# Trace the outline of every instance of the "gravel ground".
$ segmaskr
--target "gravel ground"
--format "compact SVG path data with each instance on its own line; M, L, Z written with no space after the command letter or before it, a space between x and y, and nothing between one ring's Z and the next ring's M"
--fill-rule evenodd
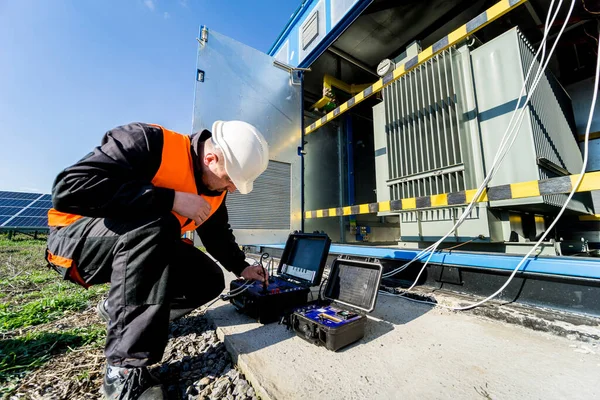
M255 391L233 364L231 358L224 345L217 337L215 329L198 310L185 317L171 323L169 340L162 362L150 368L150 371L158 377L168 390L169 400L181 399L190 400L213 400L217 399L238 400L258 399ZM102 348L83 348L58 356L39 369L26 376L16 392L8 396L0 396L4 399L16 400L27 399L78 400L101 399L100 389L105 369L105 364ZM71 317L51 323L59 328L64 325L72 326L74 322L84 325L98 320L93 308L89 308L75 319Z
M172 323L170 327L170 338L161 364L152 370L167 387L170 399L204 400L209 399L244 400L257 399L254 389L234 365L223 343L218 339L214 327L197 311L188 316Z

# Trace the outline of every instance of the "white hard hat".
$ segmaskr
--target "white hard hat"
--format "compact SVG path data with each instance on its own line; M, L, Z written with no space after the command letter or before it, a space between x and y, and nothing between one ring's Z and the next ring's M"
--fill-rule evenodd
M268 144L263 136L256 127L248 123L241 121L216 121L212 127L212 138L218 147L222 150L225 160L224 164L226 172L240 193L245 194L252 192L254 180L264 172L268 166L269 156Z

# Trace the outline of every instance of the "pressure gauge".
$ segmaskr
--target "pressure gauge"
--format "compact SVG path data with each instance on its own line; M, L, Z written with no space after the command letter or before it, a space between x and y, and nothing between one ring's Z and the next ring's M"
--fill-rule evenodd
M386 75L395 69L395 65L394 62L389 59L385 59L381 61L377 67L377 74L382 77Z

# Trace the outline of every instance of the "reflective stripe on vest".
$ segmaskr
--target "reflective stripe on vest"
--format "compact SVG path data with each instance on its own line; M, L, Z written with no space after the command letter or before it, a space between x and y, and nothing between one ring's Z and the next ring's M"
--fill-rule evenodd
M64 275L62 276L67 276L73 281L79 284L85 288L89 288L91 285L85 282L81 276L79 272L72 259L67 258L60 256L55 255L51 253L47 248L46 250L46 260L57 268L64 268L64 271L61 270L57 271Z
M195 181L193 163L191 152L191 144L189 136L177 133L156 125L162 129L163 133L163 147L160 167L151 181L154 186L173 189L177 191L197 194L197 187ZM48 220L49 226L62 227L69 225L81 218L82 216L58 211L52 208L48 213ZM209 217L213 215L222 203L227 192L223 192L220 196L211 196L201 195L211 206ZM196 229L197 225L194 221L173 212L179 221L182 233Z
M48 212L48 225L52 227L63 227L69 225L73 223L83 217L79 215L66 213L58 211L52 208Z

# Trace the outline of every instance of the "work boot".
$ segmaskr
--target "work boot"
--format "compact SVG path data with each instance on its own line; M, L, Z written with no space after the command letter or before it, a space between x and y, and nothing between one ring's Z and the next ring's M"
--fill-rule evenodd
M109 323L110 321L110 315L109 317L107 302L108 300L103 298L98 302L96 307L96 311L98 315L104 322ZM188 314L197 308L177 308L177 305L173 305L170 311L169 321L173 321L182 317Z
M103 297L98 303L96 307L96 311L99 317L107 323L109 323L110 319L110 318L107 307L107 301Z
M107 365L107 367L102 387L102 391L106 399L113 400L164 400L168 398L163 386L152 376L146 367L118 367Z

